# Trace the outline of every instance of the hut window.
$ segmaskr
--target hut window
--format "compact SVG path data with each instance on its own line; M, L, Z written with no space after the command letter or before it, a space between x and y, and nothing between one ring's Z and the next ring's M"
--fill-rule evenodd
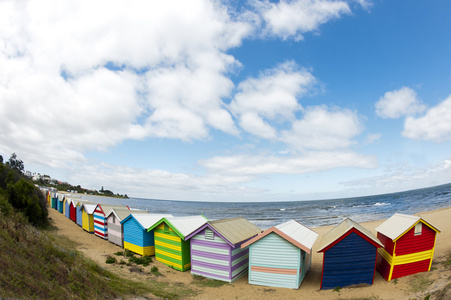
M116 222L115 219L115 215L113 213L112 217L112 221L115 225Z
M169 228L167 224L165 222L164 225L164 231L165 233L169 233Z
M205 231L205 239L208 239L213 240L214 238L214 232L210 229L207 228Z
M417 235L421 235L422 231L422 223L420 222L416 224L415 227L415 231L414 235L417 236Z

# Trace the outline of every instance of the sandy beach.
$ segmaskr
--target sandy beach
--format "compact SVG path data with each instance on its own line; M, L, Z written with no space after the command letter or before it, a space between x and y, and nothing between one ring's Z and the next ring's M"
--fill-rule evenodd
M323 227L311 228L320 234L313 248L312 267L298 290L250 285L246 275L231 284L226 284L220 287L200 287L193 284L193 288L200 292L194 299L297 299L301 297L307 299L422 299L430 293L430 299L437 299L437 292L443 290L448 284L448 291L446 295L441 295L438 299L451 299L451 266L443 263L451 258L451 207L438 210L416 214L428 220L441 231L437 238L433 262L431 271L408 276L387 282L376 272L373 286L363 286L342 288L338 291L330 290L320 290L322 262L322 253L316 253L319 243L323 234L333 227ZM78 251L108 270L131 279L142 281L154 280L161 282L166 282L171 285L180 283L191 284L194 280L189 271L181 272L174 270L155 260L150 266L144 268L145 272L131 272L129 267L117 264L111 265L105 263L106 256L124 250L119 247L85 231L62 214L53 209L49 209L49 215L57 229L55 234L64 236L76 242ZM360 223L375 234L375 228L385 220L380 220ZM157 266L159 270L164 276L156 277L148 273L153 265Z

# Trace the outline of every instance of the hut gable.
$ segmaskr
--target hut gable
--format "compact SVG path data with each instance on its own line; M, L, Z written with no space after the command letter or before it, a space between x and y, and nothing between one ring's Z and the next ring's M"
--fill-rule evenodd
M248 248L241 249L241 244L262 231L259 228L242 217L238 218L225 219L213 221L209 221L186 237L185 240L190 240L191 246L191 273L218 280L229 282L234 282L248 272Z
M249 246L249 283L258 285L298 289L310 268L311 264L311 249L318 236L318 234L293 219L277 226L272 227L241 245L241 249Z
M242 245L242 247L246 247L255 242L270 234L270 233L274 233L278 235L295 246L303 250L309 254L311 253L311 249L318 236L318 234L312 230L305 226L295 220L291 220L286 222L270 228L249 241Z
M348 218L341 223L335 227L325 234L323 236L319 245L318 252L324 252L326 251L342 240L347 236L353 232L377 247L383 247L383 245L375 235L364 227Z
M440 233L438 229L422 218L418 216L401 214L397 213L391 217L384 222L376 228L376 231L384 235L389 238L394 242L400 238L417 224L420 222L434 231Z
M441 232L429 222L418 216L408 215L397 213L376 228L378 238L382 241L384 248L379 249L379 254L377 262L377 269L383 278L389 281L393 279L408 275L430 270L435 247L436 235Z
M321 282L321 289L328 289L358 284L372 284L374 280L377 254L377 249L383 246L381 242L368 230L362 226L348 218L325 234L324 234L319 246L318 252L323 252L323 264Z

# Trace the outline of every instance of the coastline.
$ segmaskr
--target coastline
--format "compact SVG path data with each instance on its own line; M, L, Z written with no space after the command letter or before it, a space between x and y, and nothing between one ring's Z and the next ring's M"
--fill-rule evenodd
M316 227L311 229L317 232L319 236L313 247L312 264L309 272L298 290L249 285L247 276L244 276L235 282L218 287L200 287L194 284L193 279L189 271L181 272L174 270L155 260L151 265L145 268L145 272L131 272L128 267L121 266L117 264L111 265L105 263L106 256L111 255L123 249L92 234L87 233L80 227L55 210L49 208L49 215L57 229L56 234L66 237L75 242L77 250L103 267L125 277L140 281L153 280L171 285L178 284L186 284L200 293L192 299L253 299L257 298L272 299L277 297L283 299L297 299L302 296L311 299L359 299L363 298L380 299L410 299L423 298L428 295L443 289L448 284L451 277L451 266L447 266L443 263L450 258L451 252L451 207L415 214L429 221L441 231L437 238L433 262L431 271L408 276L387 282L376 272L374 282L372 286L348 287L342 288L338 291L330 290L319 290L320 286L323 254L316 252L322 235L335 226ZM363 222L359 223L375 234L375 228L386 220L382 220ZM158 277L150 275L147 269L155 264L164 276ZM431 282L421 290L416 291L417 281ZM451 296L450 290L446 296Z

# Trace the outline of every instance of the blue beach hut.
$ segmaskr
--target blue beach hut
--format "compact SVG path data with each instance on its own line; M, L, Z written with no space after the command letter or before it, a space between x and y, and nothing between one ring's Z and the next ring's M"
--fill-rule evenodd
M64 198L64 215L68 218L70 218L70 208L71 198L69 196L71 195L66 195Z
M120 222L122 226L123 230L123 247L135 253L142 255L142 256L147 255L155 255L155 248L154 231L147 231L147 229L163 218L166 217L174 217L169 214L136 214L132 213Z
M367 284L372 285L376 268L376 261L378 249L383 246L377 237L364 227L348 218L325 234L323 236L319 246L318 252L323 252L323 263L321 283L321 289L329 289L359 284Z
M73 201L75 202L76 216L76 222L81 228L82 226L82 221L83 223L82 214L82 204L87 202L81 201Z

